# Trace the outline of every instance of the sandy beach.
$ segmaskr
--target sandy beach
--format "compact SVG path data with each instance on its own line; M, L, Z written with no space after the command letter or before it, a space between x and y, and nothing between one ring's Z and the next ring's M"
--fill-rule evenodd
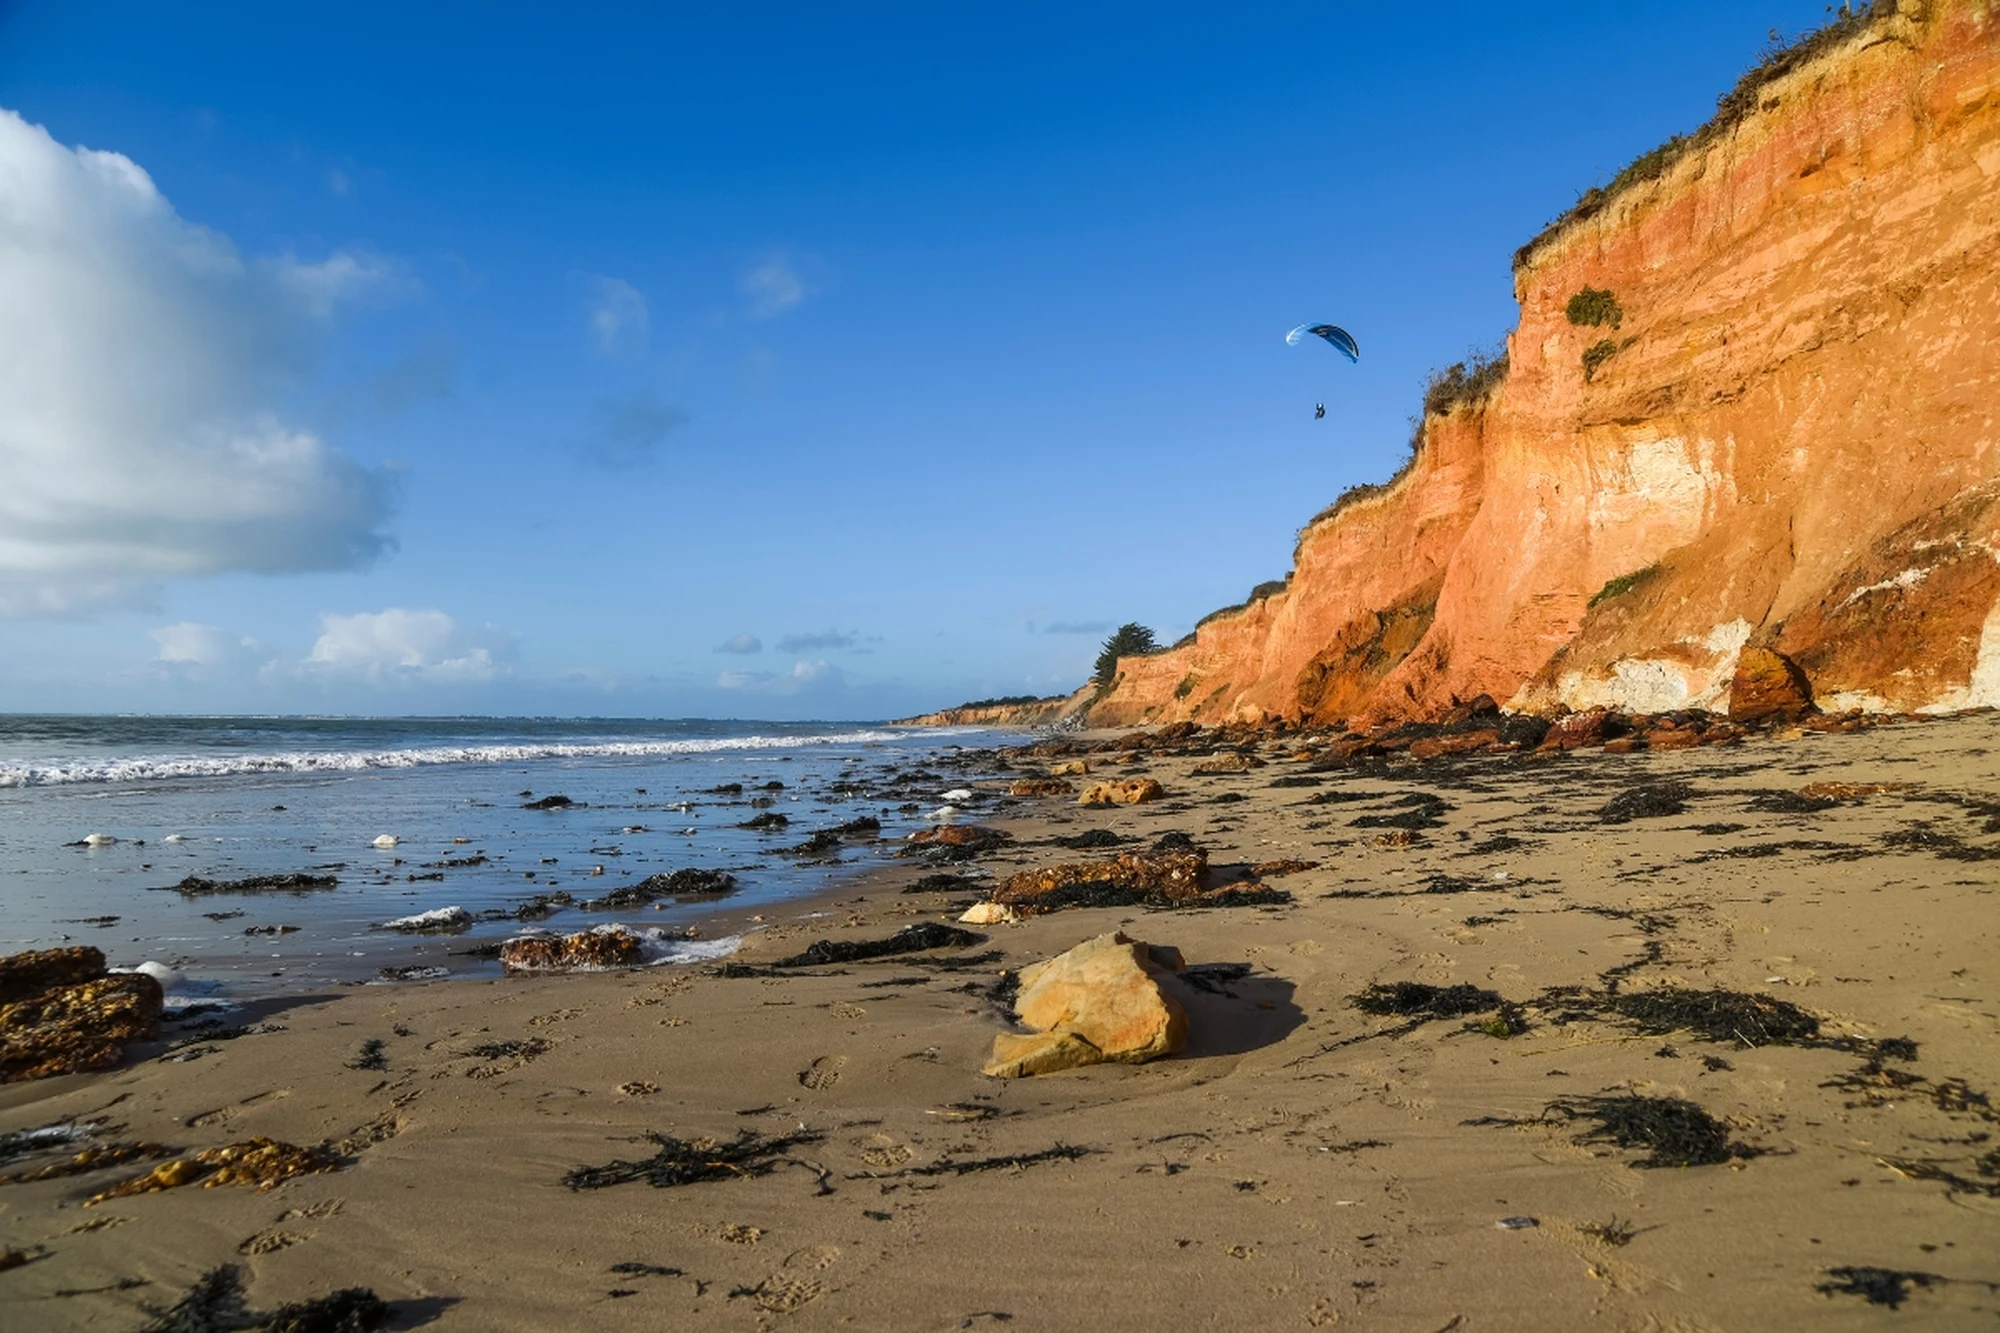
M1082 809L1063 796L1005 802L1006 847L956 871L994 877L1089 857L1052 840L1102 828L1140 847L1178 829L1208 851L1212 873L1289 859L1319 867L1263 879L1292 902L1187 911L1081 907L980 929L985 944L827 967L766 968L818 939L878 939L914 922L954 920L978 890L906 891L937 867L899 864L827 899L768 912L727 974L713 966L356 988L229 1013L238 1037L134 1047L121 1068L0 1090L0 1132L87 1122L97 1143L154 1142L184 1153L257 1138L333 1146L341 1165L269 1189L192 1187L86 1204L151 1161L0 1187L0 1243L28 1260L0 1276L8 1328L139 1329L217 1266L235 1264L251 1311L358 1286L391 1303L393 1328L1257 1328L1686 1330L1994 1326L2000 1293L2000 1172L1996 1128L2000 723L1990 714L1839 735L1798 732L1680 753L1407 759L1316 771L1285 737L1090 755L1093 774L1153 776L1168 795L1136 808ZM1008 1017L1000 976L1111 930L1181 950L1203 981L1177 984L1192 1034L1183 1056L1007 1081L979 1073ZM651 1134L751 1148L712 1179L665 1187L573 1171L656 1158ZM1618 1143L1619 1108L1691 1105L1717 1161L1647 1165L1670 1152ZM1401 981L1491 991L1506 1005L1447 1016L1364 1013L1354 998ZM1769 1021L1759 1035L1661 1019L1616 997L1692 993L1765 997L1722 1026ZM67 1159L73 1144L0 1165L16 1174ZM1015 757L1015 774L1047 772L1048 758Z

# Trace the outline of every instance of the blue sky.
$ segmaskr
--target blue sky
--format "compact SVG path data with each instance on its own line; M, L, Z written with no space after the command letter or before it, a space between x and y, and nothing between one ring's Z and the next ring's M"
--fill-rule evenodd
M1822 21L1823 2L1046 6L163 5L0 1L0 709L877 717L993 694L1062 692L1080 682L1110 626L1137 618L1168 639L1286 569L1296 529L1341 490L1396 468L1425 371L1495 341L1514 323L1509 255L1573 198L1670 134L1694 128L1769 39ZM1363 344L1360 366L1282 338L1303 319L1342 322Z

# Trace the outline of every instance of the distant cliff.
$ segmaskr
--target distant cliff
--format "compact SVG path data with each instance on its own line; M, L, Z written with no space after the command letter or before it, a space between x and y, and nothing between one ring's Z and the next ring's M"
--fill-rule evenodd
M1055 726L1080 717L1096 694L1096 687L1090 684L1072 695L1041 698L1018 698L978 701L935 712L897 720L890 725L922 726L976 726L1025 728Z
M1436 387L1412 463L1391 483L1354 492L1307 525L1286 587L1211 618L1175 650L1119 660L1116 685L1088 709L1093 726L1181 720L1374 720L1430 716L1481 693L1530 712L1605 705L1635 711L1724 706L1740 651L1766 645L1798 662L1824 707L1906 711L2000 704L2000 80L2000 0L1903 0L1843 20L1757 70L1723 100L1714 123L1645 157L1526 246L1515 261L1520 318L1501 368Z

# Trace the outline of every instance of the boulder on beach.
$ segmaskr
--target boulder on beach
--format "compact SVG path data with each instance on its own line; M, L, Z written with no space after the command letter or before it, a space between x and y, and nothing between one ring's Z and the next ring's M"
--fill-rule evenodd
M504 969L511 971L553 971L598 970L639 965L642 961L642 945L638 936L620 927L563 935L528 935L507 940L501 946L499 957Z
M0 1083L26 1081L70 1073L104 1069L118 1064L127 1042L157 1038L164 999L160 982L144 972L107 974L102 953L94 948L72 948L17 954L0 961Z
M914 846L946 846L966 848L972 850L988 850L1011 840L1012 834L1002 830L980 825L967 824L963 825L942 825L910 834L906 842Z
M1087 761L1080 759L1072 759L1056 763L1050 767L1049 773L1051 777L1083 776L1088 774L1090 770Z
M1119 781L1103 781L1091 784L1080 797L1078 803L1085 806L1133 805L1157 800L1165 795L1165 790L1159 782L1151 778L1132 778Z
M1010 784L1009 795L1017 797L1037 797L1064 796L1074 794L1077 788L1063 778L1021 778Z
M990 1076L1012 1078L1109 1061L1139 1063L1181 1052L1187 1043L1187 1014L1160 983L1172 973L1160 958L1178 959L1177 952L1164 951L1157 958L1150 946L1115 932L1092 939L1048 961L1022 970L1015 1008L1024 1025L1039 1030L1032 1034L1000 1034L985 1072Z
M1625 729L1615 714L1603 708L1568 714L1552 724L1537 748L1543 751L1564 751L1599 747Z
M1779 719L1794 720L1813 710L1812 688L1803 671L1790 658L1768 648L1748 647L1739 656L1729 695L1728 717L1735 722L1755 722Z

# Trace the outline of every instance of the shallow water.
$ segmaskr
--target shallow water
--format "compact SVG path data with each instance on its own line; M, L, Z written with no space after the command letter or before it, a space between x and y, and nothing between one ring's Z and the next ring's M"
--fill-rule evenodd
M964 777L951 763L960 748L994 743L997 733L946 733L839 724L515 719L332 719L0 717L0 951L92 943L118 966L154 959L242 994L376 978L384 968L440 963L456 975L492 975L496 964L447 954L523 932L517 920L479 922L444 941L383 931L379 923L444 908L507 912L538 894L566 890L580 901L656 873L687 867L731 870L740 888L722 902L733 910L794 900L879 861ZM716 913L717 899L603 912L564 909L534 925L566 932L615 921L677 933ZM775 850L864 813L882 819L884 841L845 849L837 865L803 865ZM218 880L301 871L334 876L338 887L322 891L186 896L172 888L189 875ZM766 810L789 817L789 829L763 834L735 827ZM525 810L526 801L560 793L579 804L565 810ZM868 797L829 789L842 780L868 782ZM100 846L76 845L93 833L117 839ZM712 792L725 783L743 783L740 796ZM392 849L371 845L384 833L400 840ZM936 780L893 774L940 769Z

